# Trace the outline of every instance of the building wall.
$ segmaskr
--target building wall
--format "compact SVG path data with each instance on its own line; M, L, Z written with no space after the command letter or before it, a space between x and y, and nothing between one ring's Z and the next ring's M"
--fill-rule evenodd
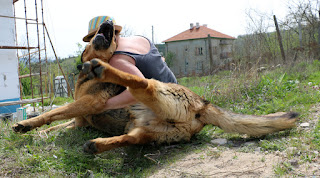
M16 51L15 49L0 49L0 102L9 101L13 101L20 100L20 91L18 73L18 61ZM14 19L10 18L6 18L0 17L0 46L15 46L15 30ZM12 0L0 0L0 14L7 16L14 16L13 9L13 5ZM10 106L0 107L0 113L6 113L15 112L17 107L20 107L20 105Z
M198 39L181 41L169 42L166 43L166 49L168 53L174 53L174 58L171 66L170 67L174 74L178 77L197 75L208 75L210 71L210 60L208 39L207 38L203 39ZM213 68L217 68L225 64L231 60L231 56L233 40L227 40L221 39L211 38L211 43L212 49L211 47L213 58Z

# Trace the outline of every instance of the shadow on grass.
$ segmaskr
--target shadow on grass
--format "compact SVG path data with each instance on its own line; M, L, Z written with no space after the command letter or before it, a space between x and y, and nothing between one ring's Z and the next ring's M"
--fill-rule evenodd
M43 176L48 175L54 177L68 176L75 177L88 176L88 172L98 177L144 177L150 175L163 166L173 163L188 154L192 152L205 149L213 138L226 138L234 144L239 144L241 147L246 142L252 141L258 143L263 148L271 150L277 149L281 149L285 144L281 138L291 135L290 131L286 131L258 138L247 138L234 134L225 134L222 130L212 126L207 126L199 133L192 137L190 142L167 145L135 145L116 149L96 155L92 155L84 153L82 145L87 141L99 137L109 137L103 133L92 128L79 128L72 130L63 130L52 132L45 138L40 137L35 130L27 134L17 134L12 131L11 127L7 125L3 125L1 135L0 155L7 160L12 160L11 163L6 165L6 170L5 174L19 177L23 175L36 176ZM9 170L19 170L23 171L15 172L9 172ZM267 140L262 142L260 140Z
M83 176L90 170L96 176L114 176L118 177L133 176L145 176L150 174L163 165L173 162L187 153L193 150L201 148L202 143L206 143L206 138L202 136L200 137L193 137L190 143L178 143L170 145L155 145L151 144L147 145L134 145L122 148L112 150L96 155L84 154L82 146L87 141L99 137L107 137L107 135L92 128L78 128L80 129L62 131L57 135L54 142L56 149L56 156L64 170L68 174L76 173L79 176Z

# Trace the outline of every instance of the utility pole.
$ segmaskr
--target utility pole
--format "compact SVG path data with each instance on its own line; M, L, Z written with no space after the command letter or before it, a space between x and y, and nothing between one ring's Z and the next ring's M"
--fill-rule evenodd
M152 24L152 43L154 43L154 28Z

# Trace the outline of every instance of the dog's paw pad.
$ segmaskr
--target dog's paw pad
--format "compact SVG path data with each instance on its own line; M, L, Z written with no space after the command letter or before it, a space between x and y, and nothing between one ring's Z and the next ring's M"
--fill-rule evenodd
M100 66L94 69L94 73L96 74L98 78L102 78L103 72L105 68L106 67Z
M92 58L91 63L93 67L97 67L99 64L99 60L97 59L93 59Z
M88 74L91 69L91 65L90 62L85 62L83 65L82 69L82 73L87 74Z
M87 141L83 146L84 152L91 154L94 154L98 152L97 148L95 144L95 142L89 141Z
M12 128L15 132L25 133L31 130L32 126L25 126L21 124L17 124L19 123L15 124Z
M89 72L91 73L88 73L87 78L90 79L90 80L95 78L95 74L93 72Z

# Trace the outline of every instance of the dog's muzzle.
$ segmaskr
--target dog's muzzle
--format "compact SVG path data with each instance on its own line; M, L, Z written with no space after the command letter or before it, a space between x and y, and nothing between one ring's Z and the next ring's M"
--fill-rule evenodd
M105 50L109 48L111 41L107 40L104 36L103 34L97 34L94 39L93 42L93 46L95 50Z
M96 50L105 50L109 48L111 44L111 42L113 38L114 33L114 29L113 22L111 21L105 21L100 25L99 30L95 37L94 38L93 43L95 51Z

